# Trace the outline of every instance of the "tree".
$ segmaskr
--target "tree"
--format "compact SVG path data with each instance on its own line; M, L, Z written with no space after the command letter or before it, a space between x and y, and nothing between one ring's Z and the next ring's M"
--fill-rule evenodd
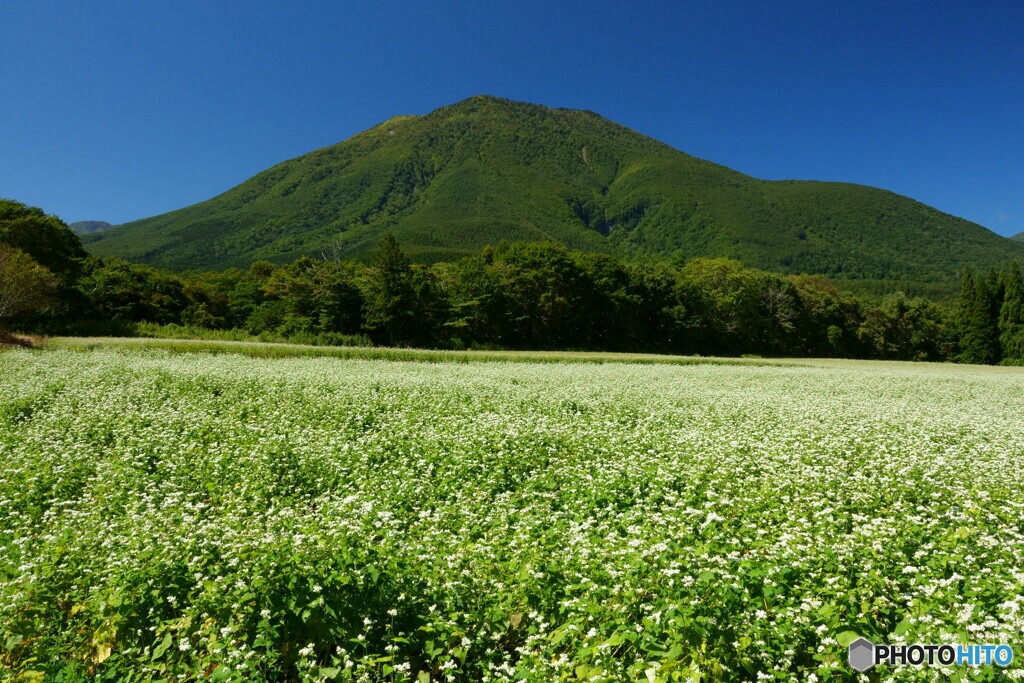
M416 297L410 263L394 236L389 233L384 236L373 255L366 282L365 311L364 319L367 326L377 337L392 346L401 343L408 343L414 335L413 327L416 316Z
M0 243L0 321L39 308L50 301L57 288L57 281L53 274L21 250Z
M579 348L588 346L584 300L593 286L582 269L565 248L559 245L539 243L515 243L498 254L499 266L507 269L507 280L510 288L508 297L509 307L507 314L512 320L515 343L530 348Z
M19 249L53 274L63 287L70 287L80 274L82 261L86 256L78 236L73 233L64 222L55 216L45 214L41 209L7 199L0 199L0 243Z
M765 305L763 282L757 271L746 268L738 261L723 258L715 259L697 258L685 265L681 271L683 279L689 282L700 294L698 314L704 319L711 345L710 351L717 353L760 352L770 349L768 338L770 329L780 323L776 318L771 320Z
M294 331L335 332L353 334L358 333L360 321L361 294L353 282L349 269L338 263L302 257L291 264L275 269L262 288L267 297L281 301L288 326Z
M861 341L873 357L889 360L935 361L942 359L941 344L943 330L941 310L934 304L920 299L909 302L901 292L888 297L878 306L868 306L864 312L864 319L858 331Z
M320 272L315 293L320 326L324 331L348 334L357 334L361 331L363 302L362 293L356 284L354 264L345 264L334 262L321 262Z
M189 281L185 280L182 292L187 303L181 314L181 323L184 325L209 329L227 329L231 313L228 299L224 294L217 291L207 283L197 280Z
M126 321L147 321L163 324L180 322L182 312L188 304L181 280L169 272L111 257L95 264L91 272L81 282L81 286L97 311L105 318Z
M241 275L227 293L231 314L231 322L234 326L243 327L254 334L273 328L278 323L277 316L267 314L267 310L272 310L277 302L268 300L264 289L274 271L274 265L266 261L257 261L250 265L249 269Z
M999 331L996 317L993 313L995 292L988 279L981 276L975 278L968 268L964 274L958 304L956 319L960 352L958 358L961 362L981 364L993 364L999 362Z
M792 286L798 303L797 307L798 313L795 320L796 338L787 353L808 356L852 357L859 354L858 330L862 321L861 307L858 301L850 296L841 294L832 282L820 275L791 275L786 278Z
M1000 342L1003 358L1010 360L1024 360L1024 287L1019 266L1014 261L1006 278L1004 295L999 318Z
M636 334L641 331L636 323L636 315L643 307L644 301L641 292L622 263L613 256L573 252L572 256L581 270L583 277L578 306L583 314L582 327L582 340L585 347L624 351L638 350L644 342Z

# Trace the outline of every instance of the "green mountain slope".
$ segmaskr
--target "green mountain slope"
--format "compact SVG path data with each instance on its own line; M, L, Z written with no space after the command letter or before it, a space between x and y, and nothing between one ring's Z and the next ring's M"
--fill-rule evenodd
M172 269L240 267L260 258L280 262L311 254L364 259L385 231L393 232L414 261L427 262L457 258L503 240L552 240L578 250L688 259L699 256L726 256L763 269L869 279L906 278L919 281L947 280L966 264L983 268L1015 258L1024 261L1024 244L1015 243L984 228L884 190L841 183L760 180L686 154L587 111L565 110L478 96L421 116L396 117L340 143L282 163L205 202L86 237L87 248L96 255L115 255Z
M1024 232L1015 235L1009 238L1012 240L1020 242L1024 242Z

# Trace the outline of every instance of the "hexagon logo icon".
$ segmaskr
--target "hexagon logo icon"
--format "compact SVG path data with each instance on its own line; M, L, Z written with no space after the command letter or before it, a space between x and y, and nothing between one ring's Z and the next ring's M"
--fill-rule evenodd
M875 663L874 658L875 645L863 637L861 637L849 644L848 649L848 656L849 666L860 673L868 670L873 667Z

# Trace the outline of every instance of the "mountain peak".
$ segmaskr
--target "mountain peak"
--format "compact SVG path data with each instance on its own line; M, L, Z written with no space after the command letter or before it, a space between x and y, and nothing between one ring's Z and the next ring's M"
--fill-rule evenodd
M70 229L77 234L81 235L105 231L111 229L116 226L104 221L80 221L69 224Z
M499 104L509 104L513 103L522 104L526 103L515 102L506 98L485 94L476 94L448 106L458 107L464 105Z
M335 145L278 164L209 201L86 237L89 249L98 256L113 255L176 269L245 267L255 260L288 261L304 255L337 254L344 258L366 258L384 233L394 233L412 260L425 263L459 258L501 241L553 241L578 250L681 260L699 257L729 257L768 271L817 273L839 278L933 281L952 279L965 264L984 269L1012 259L1024 260L1024 244L1002 238L984 228L881 189L838 183L758 180L728 168L695 158L588 111L552 108L480 94L420 116L395 117Z
M489 111L503 111L507 112L516 111L524 112L531 110L536 111L549 110L549 108L542 105L521 102L486 94L478 94L439 108L429 113L428 116L437 115L466 114Z

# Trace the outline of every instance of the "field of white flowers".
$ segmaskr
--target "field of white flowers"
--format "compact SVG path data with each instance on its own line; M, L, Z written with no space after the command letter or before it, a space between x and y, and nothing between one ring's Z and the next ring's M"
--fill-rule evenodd
M239 356L90 350L0 353L0 670L13 680L474 681L869 680L848 670L844 645L860 634L876 642L1020 643L1024 629L1024 374L1016 369L840 362L803 367L411 363L326 359L259 360ZM881 669L887 680L1024 678L1024 651L1010 670Z

